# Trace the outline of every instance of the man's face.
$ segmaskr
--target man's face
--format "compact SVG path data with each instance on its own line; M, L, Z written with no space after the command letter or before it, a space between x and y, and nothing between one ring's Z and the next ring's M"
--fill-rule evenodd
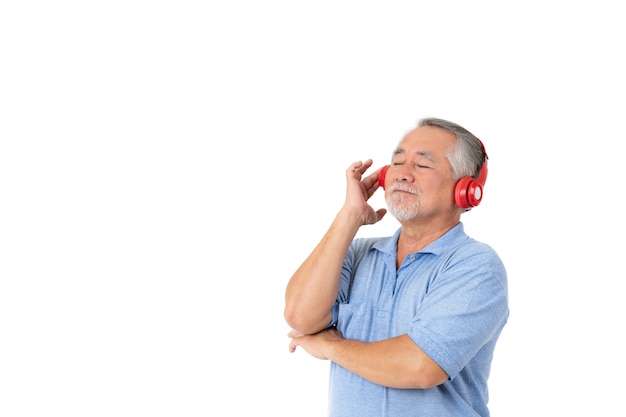
M390 213L400 221L412 220L418 216L425 219L443 214L449 215L450 211L456 209L454 202L454 189L456 182L452 177L452 168L446 156L446 152L455 144L455 136L451 133L438 127L428 126L421 126L408 133L402 140L394 153L391 165L387 172L385 197Z

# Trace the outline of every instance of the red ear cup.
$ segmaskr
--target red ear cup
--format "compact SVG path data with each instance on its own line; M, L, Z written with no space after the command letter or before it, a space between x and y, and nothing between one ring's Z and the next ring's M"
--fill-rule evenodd
M468 209L477 206L480 202L482 198L482 187L473 177L467 176L460 179L457 183L455 190L455 201L458 206L463 209Z
M384 189L385 189L385 181L387 170L389 169L389 165L385 165L387 166L382 167L380 171L379 170L378 181L379 185Z
M455 189L455 201L458 206L463 209L469 209L479 205L483 196L483 190L487 175L487 164L483 162L478 180L468 176L461 178L457 183Z

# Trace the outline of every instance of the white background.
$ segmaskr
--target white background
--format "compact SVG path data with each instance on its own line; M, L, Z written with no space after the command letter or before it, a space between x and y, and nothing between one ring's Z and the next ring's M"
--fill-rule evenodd
M625 415L623 317L624 203L625 15L618 1L313 1L70 0L62 1L4 0L0 6L0 414L4 416L325 416L328 362L317 361L302 351L288 354L287 328L282 316L284 286L294 270L315 245L343 202L344 171L353 161L372 158L376 168L386 163L401 136L425 115L457 121L483 139L491 161L483 204L463 217L467 233L495 247L509 271L511 317L498 346L492 367L490 408L493 416ZM390 216L361 234L391 234L398 225ZM377 193L371 203L382 208L383 198Z

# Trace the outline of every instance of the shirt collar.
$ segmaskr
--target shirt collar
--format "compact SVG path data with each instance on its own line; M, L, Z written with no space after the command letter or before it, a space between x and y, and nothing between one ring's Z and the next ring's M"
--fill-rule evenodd
M440 255L451 247L457 246L461 241L465 240L469 237L465 234L463 224L460 222L440 237L416 253L430 253L436 255ZM384 253L393 254L397 253L397 242L402 228L398 228L392 236L381 239L372 247Z

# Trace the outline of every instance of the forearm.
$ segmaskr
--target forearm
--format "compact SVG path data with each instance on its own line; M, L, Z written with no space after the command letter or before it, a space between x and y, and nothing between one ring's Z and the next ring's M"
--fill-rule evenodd
M439 365L427 355L405 334L394 338L368 343L355 340L339 338L325 341L322 348L324 356L346 369L372 382L386 387L406 389L428 389L447 381L448 376Z
M345 256L350 245L360 226L358 218L352 215L345 209L338 213L330 227L320 242L291 278L287 286L285 296L285 319L292 328L304 334L310 334L315 333L328 325L331 318L331 309L337 297L341 270Z

